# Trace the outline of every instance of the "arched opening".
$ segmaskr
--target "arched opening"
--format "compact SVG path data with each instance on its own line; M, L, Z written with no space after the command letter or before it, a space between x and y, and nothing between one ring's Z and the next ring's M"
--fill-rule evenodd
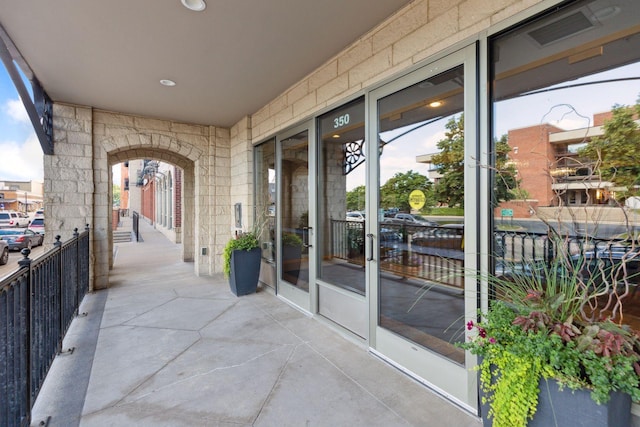
M137 209L142 218L159 229L168 237L176 243L181 244L181 259L185 262L193 262L196 251L195 230L195 178L194 174L195 162L188 158L177 153L163 149L151 147L138 147L115 151L108 154L108 161L109 171L115 165L128 162L129 168L129 196L131 200L130 213ZM110 223L109 238L109 269L114 267L114 258L113 223ZM181 176L180 190L174 194L174 182L173 175ZM152 207L146 206L145 197L145 190L153 201ZM109 188L112 188L113 175L109 174ZM139 196L135 195L135 191L140 191Z

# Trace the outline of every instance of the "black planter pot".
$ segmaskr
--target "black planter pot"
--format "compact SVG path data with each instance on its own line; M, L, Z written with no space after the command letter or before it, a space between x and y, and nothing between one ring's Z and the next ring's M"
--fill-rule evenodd
M301 262L302 248L300 245L288 245L284 244L282 248L282 255L283 261L282 265L283 273L283 278L292 284L296 285L298 281Z
M231 255L229 283L231 291L234 295L239 296L255 293L257 288L260 270L261 254L260 248L255 248L249 251L239 250L234 250Z
M558 383L554 380L541 379L539 385L540 392L538 398L538 406L533 418L526 426L531 427L547 427L551 426L574 427L629 427L631 422L631 399L629 395L621 392L613 392L608 403L600 406L591 399L589 389L570 390L567 386L560 390ZM482 404L483 427L492 427L492 420L486 418L488 410L488 405Z

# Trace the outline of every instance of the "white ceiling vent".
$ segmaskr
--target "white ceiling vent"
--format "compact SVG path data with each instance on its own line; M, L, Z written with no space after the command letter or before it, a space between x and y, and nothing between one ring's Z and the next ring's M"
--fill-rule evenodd
M545 46L564 39L587 30L594 26L593 22L581 11L577 11L558 20L529 32L528 35L541 46Z

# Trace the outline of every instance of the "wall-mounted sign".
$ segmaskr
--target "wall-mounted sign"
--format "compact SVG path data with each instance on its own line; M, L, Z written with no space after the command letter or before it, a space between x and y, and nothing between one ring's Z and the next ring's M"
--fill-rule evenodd
M501 209L501 216L504 217L513 217L513 209Z

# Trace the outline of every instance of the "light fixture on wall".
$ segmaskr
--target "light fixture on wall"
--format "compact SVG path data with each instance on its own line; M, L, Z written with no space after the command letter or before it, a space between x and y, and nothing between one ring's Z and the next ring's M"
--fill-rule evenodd
M202 0L181 0L181 3L187 8L193 11L197 11L198 12L203 11L206 7L206 3Z
M172 80L168 79L161 79L160 82L163 86L171 87L176 86L176 82Z

